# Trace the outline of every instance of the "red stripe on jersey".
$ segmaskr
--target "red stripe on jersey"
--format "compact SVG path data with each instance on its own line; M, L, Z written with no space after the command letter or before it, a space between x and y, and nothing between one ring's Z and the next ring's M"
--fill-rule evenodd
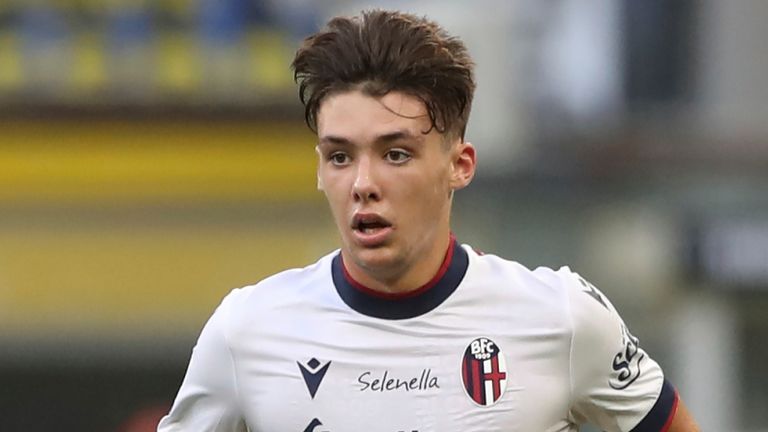
M679 395L677 391L675 389L675 397L672 408L671 408L669 417L660 432L668 432L669 429L676 414L678 408L679 400Z
M665 379L662 384L660 393L654 405L641 421L630 431L633 432L663 432L668 431L671 425L678 406L679 396L677 391L671 383Z
M480 368L481 361L475 360L471 360L470 362L472 365L473 393L473 399L479 404L484 404L484 393L482 390L483 388L481 379L482 375Z
M463 361L462 378L465 386L465 390L466 388L469 393L471 388L470 385L470 379L469 381L470 374L470 370L469 368L470 364L470 360L465 357L465 360Z

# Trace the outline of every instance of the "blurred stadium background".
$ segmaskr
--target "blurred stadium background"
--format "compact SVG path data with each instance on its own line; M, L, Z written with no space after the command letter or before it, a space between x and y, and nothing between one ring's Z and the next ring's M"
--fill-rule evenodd
M455 230L461 240L533 267L570 265L609 295L646 348L662 363L706 431L767 431L768 414L768 160L768 2L761 0L598 0L360 1L346 0L4 0L0 2L0 431L149 431L174 398L199 329L228 290L289 267L302 266L336 247L335 232L322 197L315 189L313 137L305 128L288 66L298 42L335 13L351 14L370 6L394 7L429 15L465 39L478 62L479 89L468 136L481 152L478 181L457 196Z

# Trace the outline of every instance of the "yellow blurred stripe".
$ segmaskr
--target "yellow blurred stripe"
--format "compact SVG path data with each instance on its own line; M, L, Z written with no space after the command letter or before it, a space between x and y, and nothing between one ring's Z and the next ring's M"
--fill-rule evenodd
M236 199L305 200L319 197L315 187L315 154L313 150L314 137L301 124L271 125L255 125L235 123L142 123L138 122L56 123L33 123L5 123L0 128L0 202L33 201L122 202L178 200L206 201Z
M230 289L256 282L267 275L287 268L306 265L334 246L327 225L318 224L316 216L299 225L266 223L257 219L250 223L230 224L213 221L190 224L124 223L102 224L85 219L76 227L26 224L23 229L0 226L0 324L1 332L21 333L68 329L87 333L126 330L145 330L157 334L192 324L198 327Z

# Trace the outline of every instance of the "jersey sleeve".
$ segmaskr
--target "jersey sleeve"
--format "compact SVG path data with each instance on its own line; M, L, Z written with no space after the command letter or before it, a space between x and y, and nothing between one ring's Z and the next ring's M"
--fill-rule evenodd
M186 374L176 398L169 413L158 423L158 432L198 431L203 432L235 432L247 430L239 408L234 365L226 336L226 326L229 313L228 309L233 300L234 292L227 296L205 325L193 350Z
M572 338L570 356L571 384L571 404L569 414L570 420L577 424L591 423L608 432L664 432L668 426L677 406L677 392L665 379L661 368L640 346L638 339L633 336L609 300L596 288L578 275L566 270L560 270L566 280L572 325Z

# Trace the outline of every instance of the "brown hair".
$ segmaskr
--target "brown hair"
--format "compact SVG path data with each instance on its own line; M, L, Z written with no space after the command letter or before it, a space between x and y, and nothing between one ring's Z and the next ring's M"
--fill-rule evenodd
M306 38L293 59L294 79L299 86L299 97L305 108L305 120L310 129L316 132L318 110L324 98L334 92L358 89L371 96L382 96L392 91L401 91L421 99L425 104L433 128L444 134L464 138L475 86L473 69L474 65L463 42L449 34L435 22L410 14L397 11L369 10L356 17L336 17L330 20L324 29Z

